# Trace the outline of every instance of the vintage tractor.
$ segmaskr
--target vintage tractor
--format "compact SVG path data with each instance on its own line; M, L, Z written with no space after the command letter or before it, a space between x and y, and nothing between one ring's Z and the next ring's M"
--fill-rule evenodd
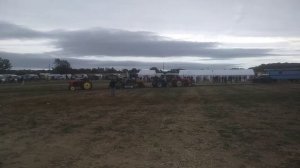
M109 77L112 81L113 79L116 83L116 89L125 89L123 88L127 89L136 88L141 88L145 87L144 82L141 80L137 80L139 79L133 78L123 77L115 75L112 75Z
M173 87L189 87L193 85L193 80L191 78L187 78L175 77L177 78L173 78L171 81Z
M166 79L162 76L160 77L154 77L152 82L152 86L157 88L166 87L167 87L168 83Z
M193 80L190 78L184 78L174 75L163 75L159 77L154 77L153 79L152 86L155 87L159 87L157 88L164 87L185 87L192 86L193 84Z
M92 82L90 80L86 79L77 79L69 81L69 90L74 91L80 89L84 90L88 90L92 89Z

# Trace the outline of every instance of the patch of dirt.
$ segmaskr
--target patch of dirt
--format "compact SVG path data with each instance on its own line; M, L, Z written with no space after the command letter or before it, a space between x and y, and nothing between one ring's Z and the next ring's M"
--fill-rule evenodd
M300 142L300 118L299 114L300 108L300 85L273 85L271 90L268 85L255 85L253 86L206 86L187 88L168 88L156 89L152 88L120 90L116 90L116 97L111 97L108 89L102 88L89 91L70 92L58 87L55 93L44 91L40 88L32 94L18 90L4 93L1 97L0 116L0 167L29 167L33 168L48 167L103 167L120 167L124 168L139 167L239 167L299 167L300 150L299 146Z

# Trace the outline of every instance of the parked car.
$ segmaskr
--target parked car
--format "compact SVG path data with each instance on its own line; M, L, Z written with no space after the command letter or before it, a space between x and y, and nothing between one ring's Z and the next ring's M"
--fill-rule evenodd
M5 83L6 81L6 77L4 75L0 75L0 83Z
M78 79L76 80L84 79L88 79L88 75L86 74L75 74L73 75L72 75L71 79L76 79L74 80Z
M65 80L66 79L66 75L64 74L49 74L48 76L48 80Z
M12 74L8 74L7 76L6 74L6 82L11 83L16 83L21 81L21 77L17 75Z
M23 74L23 79L26 80L38 80L39 78L39 76L35 74L25 74L24 76Z
M102 74L89 74L88 77L89 79L94 80L98 80L102 79Z

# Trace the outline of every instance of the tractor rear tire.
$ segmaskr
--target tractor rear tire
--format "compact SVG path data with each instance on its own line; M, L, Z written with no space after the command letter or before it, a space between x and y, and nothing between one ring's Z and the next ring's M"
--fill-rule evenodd
M182 81L177 81L176 83L177 87L182 87L183 85Z
M84 90L88 90L92 89L92 83L90 82L84 82L83 84L83 88Z
M76 89L76 87L74 86L69 86L69 90L71 91L75 91Z

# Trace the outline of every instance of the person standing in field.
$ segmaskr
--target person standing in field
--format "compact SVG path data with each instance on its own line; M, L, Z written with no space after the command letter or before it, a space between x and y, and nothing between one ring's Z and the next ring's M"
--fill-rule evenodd
M115 96L116 83L114 79L112 79L109 84L109 86L111 90L111 96Z

